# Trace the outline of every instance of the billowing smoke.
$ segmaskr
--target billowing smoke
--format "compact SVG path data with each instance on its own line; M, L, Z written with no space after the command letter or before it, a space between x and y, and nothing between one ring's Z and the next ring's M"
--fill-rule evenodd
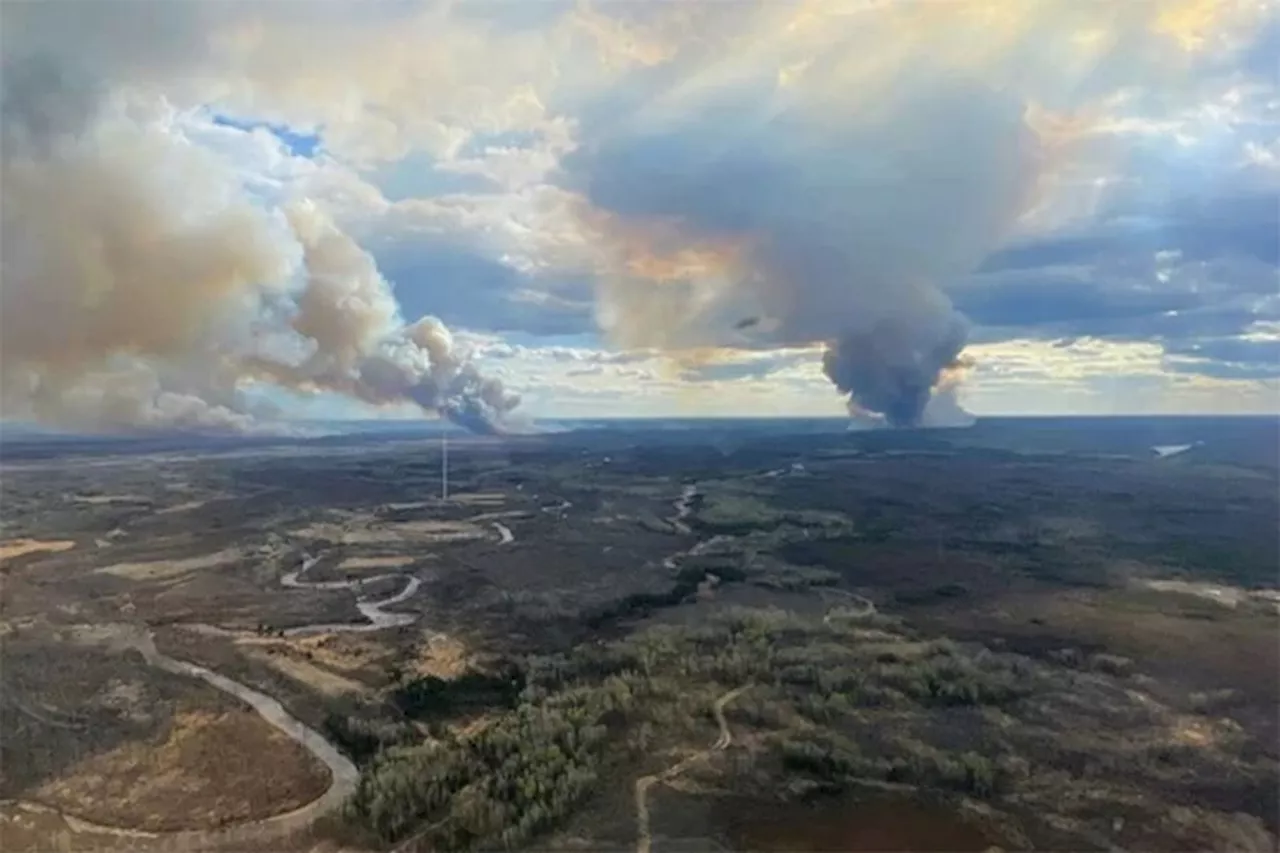
M175 135L164 110L145 110L147 102L105 97L63 68L38 56L6 62L3 75L3 149L0 172L4 193L0 254L0 384L4 417L89 429L176 428L249 431L270 429L271 407L247 390L264 383L299 392L337 392L377 405L411 402L476 431L499 432L519 400L471 364L442 324L430 317L406 326L392 290L369 255L313 204L299 199L280 207L249 196L224 161Z
M600 294L604 326L625 345L676 348L748 340L765 347L826 343L825 372L850 403L850 410L902 426L920 423L942 370L956 363L966 341L967 326L937 284L973 268L1019 215L1032 191L1042 153L1017 101L964 81L922 83L903 79L902 89L873 97L859 109L824 116L779 90L764 105L732 98L681 115L659 133L607 135L578 156L576 175L590 203L613 213L603 228L622 250L624 274L609 277ZM662 266L644 258L682 253L702 263L686 266L686 275L654 284L635 272ZM670 247L672 232L702 247L699 253ZM743 315L762 319L745 330L734 326Z
M945 292L1018 230L1061 162L1071 127L1070 102L1141 54L1153 69L1163 49L1182 50L1151 24L1172 25L1156 4L974 3L945 3L772 5L739 42L686 51L679 73L652 76L651 89L621 110L600 107L600 120L584 123L581 146L566 162L564 185L584 197L582 219L606 249L597 315L602 328L623 346L657 346L675 354L700 348L826 345L824 369L856 415L898 426L966 419L950 387L938 382L961 359L968 328Z
M477 433L506 432L520 397L506 391L500 380L484 377L457 347L448 329L438 319L427 317L405 326L390 286L379 273L372 257L312 204L290 205L285 215L302 246L307 281L292 301L291 330L311 344L311 350L302 360L259 352L251 362L259 374L284 387L339 392L376 406L409 401L436 412Z
M920 318L907 317L886 319L863 331L848 333L828 344L823 359L824 371L841 392L849 395L851 415L878 415L892 426L908 426L920 423L944 370L958 367L967 332L964 322L952 314L946 328L924 331L910 326Z

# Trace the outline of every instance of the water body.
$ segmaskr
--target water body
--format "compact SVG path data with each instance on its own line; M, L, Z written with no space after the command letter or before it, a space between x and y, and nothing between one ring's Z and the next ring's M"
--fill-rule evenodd
M377 580L393 577L404 577L407 582L402 591L388 598L374 601L360 600L356 603L357 609L368 621L364 623L320 623L301 626L285 630L285 636L303 636L324 633L347 632L369 632L412 624L418 619L418 615L410 613L388 613L383 609L403 602L412 597L421 585L421 579L415 576L396 573L382 574L356 580L344 581L311 582L302 580L301 576L318 562L318 558L306 556L299 570L286 574L281 580L281 585L290 588L305 588L331 590L340 589L358 589Z
M1199 441L1198 443L1171 445L1156 445L1152 447L1153 452L1160 458L1164 458L1181 454L1186 452L1199 445Z

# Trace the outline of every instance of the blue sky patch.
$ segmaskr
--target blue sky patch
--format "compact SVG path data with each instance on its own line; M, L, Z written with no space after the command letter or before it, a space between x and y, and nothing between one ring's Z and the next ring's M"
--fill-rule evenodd
M322 141L319 132L307 133L295 130L286 125L273 124L268 122L237 118L220 114L214 114L213 123L246 131L250 131L260 128L267 130L281 141L291 154L309 158L314 156L320 147Z

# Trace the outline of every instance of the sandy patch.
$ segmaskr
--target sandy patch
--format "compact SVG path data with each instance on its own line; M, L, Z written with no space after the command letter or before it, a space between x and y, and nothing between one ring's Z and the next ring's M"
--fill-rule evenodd
M71 502L89 505L128 504L151 504L151 499L140 495L125 494L121 495L72 495Z
M157 511L156 515L176 514L177 513L191 511L205 506L208 502L207 500L196 500L194 501L189 501L163 508Z
M176 713L163 742L133 741L86 759L68 768L60 778L46 783L34 792L35 798L96 822L155 831L214 826L231 822L264 817L303 805L323 793L329 781L328 771L299 745L246 708L223 712L191 711Z
M1226 741L1238 740L1242 735L1240 724L1229 718L1214 719L1209 717L1188 715L1175 715L1171 721L1167 736L1168 740L1178 744L1200 748L1207 748L1221 746Z
M463 739L472 738L480 734L493 723L493 719L487 715L481 715L466 721L446 724L448 729L456 738Z
M1190 450L1199 444L1199 442L1192 444L1170 445L1158 445L1151 448L1158 458L1165 458L1181 454Z
M1241 588L1201 582L1192 582L1173 580L1148 580L1144 582L1147 587L1156 591L1185 594L1207 599L1228 608L1235 608L1249 597L1249 593Z
M357 570L398 568L410 565L418 558L407 556L367 556L365 557L350 557L341 561L337 568L341 570Z
M419 520L399 523L317 523L295 531L294 535L300 538L325 541L335 544L358 545L373 545L391 543L438 543L487 538L488 533L480 526L467 522L428 520Z
M214 553L176 560L167 560L116 564L95 570L98 573L105 573L134 580L150 580L172 577L190 572L218 567L233 562L241 557L241 551L235 547Z
M0 562L34 553L56 553L68 550L75 546L75 542L71 540L40 540L23 538L0 543Z
M450 500L456 503L468 506L490 507L499 506L505 503L507 498L503 492L477 492L475 493L462 493L451 495Z
M395 502L384 505L392 511L402 511L425 508L433 505L437 503L436 501L417 501L413 502Z
M126 531L122 528L117 527L110 531L102 538L95 539L95 547L102 548L110 547L115 539L121 538L126 535Z
M323 634L293 640L297 645L311 653L314 659L328 667L342 671L351 672L370 666L386 659L392 653L387 647L369 637L351 633Z
M364 685L318 666L310 661L295 657L288 650L277 648L252 649L246 652L246 656L264 663L290 678L308 685L324 695L333 696L366 692L368 688Z
M1198 747L1206 747L1212 745L1217 739L1214 727L1209 721L1192 717L1181 717L1173 723L1170 734L1172 740L1181 744Z
M469 522L463 522L432 520L419 520L389 525L399 532L412 535L441 536L468 536L485 537L485 532L478 526Z
M533 512L526 510L505 510L503 511L487 512L472 516L469 520L472 522L477 522L510 519L527 519L533 517Z
M423 643L419 645L413 665L414 672L421 676L431 676L447 679L455 678L470 666L470 657L465 646L459 641L444 634L436 633L427 637Z
M329 669L345 672L354 672L378 663L392 654L386 647L361 635L349 633L332 633L290 638L267 637L251 634L239 635L235 641L237 645L286 649L295 656L299 654L308 655L310 660ZM202 626L182 626L189 629Z

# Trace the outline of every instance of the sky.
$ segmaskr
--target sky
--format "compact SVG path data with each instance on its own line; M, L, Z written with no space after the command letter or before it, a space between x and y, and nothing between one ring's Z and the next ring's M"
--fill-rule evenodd
M906 0L518 2L305 2L39 0L0 8L5 88L4 233L0 272L0 372L3 416L93 426L216 424L236 429L299 418L451 416L464 422L548 417L843 415L939 425L963 410L979 415L1270 413L1280 410L1280 3L1260 0Z

